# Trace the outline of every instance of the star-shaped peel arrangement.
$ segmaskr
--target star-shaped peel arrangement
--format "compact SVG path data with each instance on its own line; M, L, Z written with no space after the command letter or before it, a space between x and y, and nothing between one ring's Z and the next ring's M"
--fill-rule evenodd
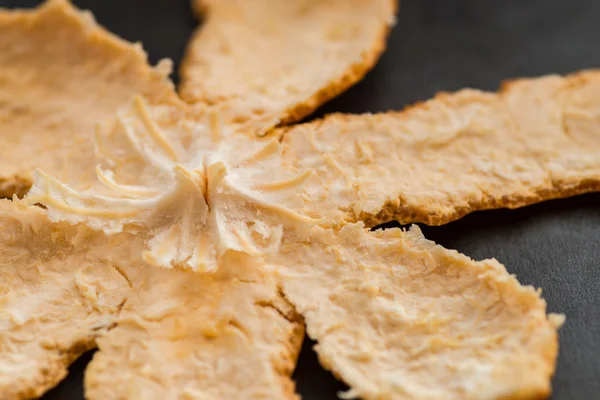
M292 80L297 88L270 105L258 83L234 93L210 79L195 89L194 67L214 72L225 61L236 78L244 53L231 41L249 19L243 6L231 16L221 0L203 2L209 21L190 44L182 90L192 104L181 102L173 92L159 97L130 93L87 138L97 157L70 166L88 174L71 182L59 173L54 159L38 161L35 184L25 199L0 203L0 393L7 398L35 398L62 379L70 362L88 348L99 347L85 374L87 399L128 398L296 398L290 377L303 335L303 316L309 335L316 340L320 362L352 387L346 397L419 399L426 398L540 398L548 395L556 357L560 316L546 315L545 303L533 288L521 286L496 260L477 262L427 241L417 228L368 232L366 228L391 219L440 225L477 209L517 206L598 189L598 173L595 105L599 99L594 71L566 78L552 77L516 82L497 95L470 90L443 96L404 112L361 116L335 115L316 122L271 130L281 121L291 122L326 99L321 92L335 82L346 82L356 60L374 60L376 54L393 13L391 2L294 2L290 8L269 7L270 1L260 2L274 32L316 20L324 47L298 46L308 59L328 59L329 50L344 57L325 82L304 79L294 67L297 53L268 66L281 65L281 85ZM73 24L87 27L74 37L88 46L124 46L62 1L53 1L37 12L5 12L3 29L28 37L35 28ZM373 11L370 41L353 31L327 25L329 11L354 3ZM359 36L354 56L336 49ZM26 29L13 21L30 18ZM260 112L246 106L263 102ZM84 61L77 74L89 72ZM77 122L77 114L62 117Z

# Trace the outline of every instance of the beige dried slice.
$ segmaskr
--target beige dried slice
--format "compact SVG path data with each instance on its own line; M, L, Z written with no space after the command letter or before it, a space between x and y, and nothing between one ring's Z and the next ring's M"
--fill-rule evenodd
M331 370L351 387L345 398L382 399L542 399L550 393L558 346L556 329L562 324L563 316L546 314L546 304L534 288L520 285L496 260L476 261L426 240L416 226L407 232L397 229L369 232L360 223L345 226L338 234L315 227L310 243L296 243L283 247L275 264L281 276L285 296L305 318L308 334L319 343L316 347L322 365Z
M250 257L238 256L226 260L218 275L204 275L152 268L142 261L143 233L107 236L83 226L50 223L42 209L4 200L0 206L0 398L20 399L37 397L66 377L68 365L83 352L95 347L98 339L100 350L95 356L86 379L87 399L144 398L149 399L184 398L204 400L208 398L296 398L290 378L303 337L303 321L281 295L272 279Z
M95 234L85 227L73 227L66 224L52 225L45 219L43 210L36 207L30 208L4 200L0 200L0 399L25 399L38 397L62 380L68 374L67 366L82 353L94 347L96 337L103 334L113 326L129 289L126 279L105 260L90 254L100 254L108 249L102 235Z
M36 182L26 198L30 205L40 203L46 206L50 220L86 224L91 228L113 234L140 229L150 230L144 258L147 262L160 267L209 272L217 269L221 259L229 252L241 252L258 258L277 251L285 234L288 239L308 234L310 227L320 221L292 210L301 207L303 200L298 191L313 177L309 170L293 171L281 169L281 145L276 138L257 138L237 133L234 128L223 124L219 114L198 112L185 105L151 105L143 97L135 97L128 105L119 109L115 118L100 129L95 138L95 145L101 164L97 169L97 184L89 190L75 190L68 181L62 182L41 170L35 173Z
M325 210L333 226L348 221L364 220L369 227L397 218L401 223L420 222L432 225L444 224L474 211L502 207L515 208L546 200L600 190L600 71L587 71L564 77L555 76L518 80L505 85L497 94L468 89L452 94L441 94L432 100L416 105L402 112L370 115L332 115L320 121L283 129L284 161L289 168L311 169L318 175L304 187L306 202L303 211L309 214Z
M182 97L189 102L217 107L227 115L227 120L247 124L247 128L260 134L277 125L296 121L309 114L319 106L356 83L374 66L385 47L387 34L394 20L397 0L293 0L289 1L269 0L250 1L240 0L194 0L193 4L204 18L204 22L191 39L181 69L182 82L180 86Z
M117 327L98 341L99 348L88 368L85 380L86 397L91 400L122 399L298 399L291 378L303 337L304 328L303 321L280 295L272 278L263 275L249 258L236 256L224 261L216 276L204 274L172 271L148 267L137 277L135 272L130 276L134 291L125 306Z
M0 128L0 197L22 196L31 186L33 168L40 167L58 177L84 187L95 180L93 147L90 139L97 123L114 114L115 109L124 104L136 93L143 93L152 101L174 101L177 97L167 76L171 69L168 61L155 68L148 66L147 57L141 47L122 40L97 25L90 13L77 10L66 0L50 0L34 10L0 10Z

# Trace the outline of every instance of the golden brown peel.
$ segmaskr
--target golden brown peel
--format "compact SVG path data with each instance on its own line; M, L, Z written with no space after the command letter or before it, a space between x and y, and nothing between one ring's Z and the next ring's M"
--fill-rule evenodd
M121 234L109 237L82 226L50 223L42 209L2 200L0 204L0 345L0 398L19 399L37 397L66 377L68 365L83 352L95 346L97 337L103 337L86 378L86 397L90 399L119 399L134 398L155 399L176 398L198 399L241 398L296 398L291 375L303 336L303 321L283 299L272 279L262 273L260 265L250 264L250 258L241 257L226 259L218 275L203 275L151 268L140 259L144 243L140 235Z
M361 79L374 65L385 47L386 36L394 20L396 0L260 0L256 1L236 0L195 0L194 4L206 19L190 41L181 69L182 83L180 88L183 98L189 102L215 106L227 114L229 121L248 123L248 128L260 134L277 125L296 121L309 114L320 105L339 94Z
M319 343L316 348L323 366L330 369L351 387L347 398L380 399L543 399L551 392L550 381L554 371L558 344L556 331L565 317L554 315L546 316L546 304L532 287L524 287L495 260L476 262L454 251L447 250L425 239L416 226L406 233L398 229L368 232L359 224L345 226L336 237L331 231L315 230L310 243L291 244L282 249L277 266L286 296L306 320L308 334Z
M29 208L0 199L0 399L21 399L38 397L66 377L68 365L82 353L94 347L95 338L113 326L128 293L128 284L123 276L100 256L106 248L102 235L94 234L85 228L72 227L68 225L50 225L45 219L41 208Z
M88 368L85 380L86 395L89 400L124 399L298 399L290 376L294 368L303 336L303 321L280 296L274 283L256 271L256 265L246 265L243 257L229 259L231 271L222 265L216 277L195 273L181 273L151 268L141 278L131 275L134 292L125 306L117 327L98 341L100 351L95 356Z
M165 64L154 70L147 63L147 58L141 47L121 40L96 24L91 14L77 10L67 0L51 0L36 9L24 11L0 10L0 127L0 197L10 197L15 193L23 196L31 184L31 171L38 166L56 176L82 187L94 179L94 160L91 139L96 124L114 113L115 109L129 100L132 95L142 92L152 100L174 100L176 96L167 77L170 66Z
M307 203L303 212L326 210L331 224L338 225L344 221L364 220L369 227L397 218L401 223L420 222L432 225L440 225L459 218L473 211L503 207L514 208L549 199L565 197L600 189L600 72L588 71L565 77L553 76L515 81L505 85L498 94L466 89L453 94L440 94L434 99L397 113L366 115L332 115L320 121L283 129L284 161L291 167L314 170L318 174L304 188Z

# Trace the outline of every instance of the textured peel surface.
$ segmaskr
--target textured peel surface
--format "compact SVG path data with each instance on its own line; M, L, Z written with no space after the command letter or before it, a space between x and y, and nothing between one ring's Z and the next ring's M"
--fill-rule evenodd
M45 221L42 209L25 207L1 199L0 204L0 397L8 399L36 398L62 380L67 374L68 365L82 353L94 347L95 338L113 326L127 294L128 286L124 277L103 258L98 256L108 248L101 238L105 235L95 234L84 227L73 227L67 224L52 225Z
M600 189L600 77L595 70L564 77L554 76L520 80L506 84L498 94L466 89L453 94L441 94L432 100L416 105L402 112L368 115L332 115L320 121L283 129L278 134L284 134L284 162L288 168L312 169L317 175L304 187L305 211L326 210L330 225L339 225L345 221L363 220L370 226L396 219L402 223L421 222L432 225L440 225L459 218L473 211L503 207L514 208L549 199L571 196Z
M130 275L134 293L129 299L122 312L117 327L98 340L99 350L86 371L85 384L87 399L234 399L297 399L290 376L294 368L303 336L303 321L281 297L273 280L257 272L257 266L247 257L236 257L224 261L216 276L151 268L147 268L137 277L135 271Z
M0 397L14 399L36 398L65 378L68 365L84 351L100 346L86 374L86 399L123 399L127 398L168 399L273 398L296 398L291 375L303 336L303 321L282 297L272 279L262 273L260 266L248 257L231 257L218 274L206 275L151 268L140 257L144 242L141 237L128 234L108 236L85 227L49 222L43 209L2 200L0 207Z
M201 113L182 105L150 105L141 97L135 97L129 104L118 111L115 119L101 128L95 138L96 152L101 162L97 169L97 184L88 190L78 191L42 171L35 172L36 181L26 200L31 204L42 203L48 208L50 220L86 224L92 228L110 234L142 229L151 232L144 259L149 263L161 267L200 271L215 271L218 267L219 261L227 252L237 252L259 257L276 252L285 235L288 240L303 236L319 220L294 212L304 204L299 192L313 174L307 170L286 170L281 167L281 146L277 139L268 137L258 139L237 133L230 127L223 125L219 115L211 112Z
M373 67L384 49L387 33L394 20L396 0L295 0L289 1L267 0L252 1L236 0L196 0L194 4L204 17L203 23L189 43L181 71L182 81L180 88L182 96L188 102L218 107L229 121L246 124L247 128L260 134L279 124L296 121L309 114L320 105L356 83Z
M200 106L186 108L172 99L165 72L147 67L144 53L112 37L63 1L57 0L34 12L0 12L0 44L7 39L0 79L9 83L0 93L0 158L0 191L26 191L33 166L41 166L28 202L46 204L48 212L18 204L0 204L0 398L36 397L65 377L67 365L84 350L100 346L86 375L86 396L91 399L155 398L159 399L296 398L290 378L302 337L302 322L279 292L277 282L307 321L310 336L317 340L321 362L353 387L347 397L533 399L548 395L556 357L559 316L546 316L545 304L534 289L521 286L495 261L476 262L425 240L417 230L367 233L361 225L348 225L336 235L313 225L337 225L364 218L370 226L391 218L440 224L477 209L518 205L597 189L598 177L594 73L517 82L497 95L471 91L442 96L406 112L371 116L337 116L286 130L283 145L275 135L256 141L229 131L246 122L259 134L280 123L295 120L360 78L379 55L389 18L369 11L385 2L266 2L267 20L247 18L262 9L239 4L237 13L222 0L205 2L210 17L190 47L183 91ZM136 97L86 143L94 124L139 91L147 97ZM327 20L338 22L328 33L337 43L315 56L308 47L322 39ZM210 65L227 65L222 70L243 80L235 93ZM348 23L349 14L332 15L346 3L367 7ZM286 49L276 38L291 40L300 28L307 36L300 45ZM279 48L282 59L261 69L267 58L253 56ZM14 142L28 136L30 149L16 159ZM149 264L212 273L206 274L151 268ZM201 97L194 92L195 76L204 77ZM249 47L237 55L237 42L248 37ZM210 59L194 61L198 44ZM262 75L254 77L236 69L248 66ZM259 20L259 29L244 26L244 20ZM358 64L348 55L362 48ZM321 75L310 71L314 63L319 70L334 67ZM25 43L21 50L10 47L15 40ZM101 162L94 172L94 150ZM273 282L272 269L283 279ZM249 32L259 32L256 44ZM296 61L306 64L298 73ZM271 260L264 270L262 258Z
M176 96L167 77L170 67L167 62L155 69L148 65L146 55L140 47L117 38L96 24L91 14L77 10L67 0L51 0L34 10L0 10L0 155L0 197L10 197L15 193L21 196L26 193L32 182L32 169L39 167L61 179L83 187L94 181L93 148L90 139L96 123L112 115L116 108L124 104L136 93L143 93L153 101L172 99Z
M550 392L550 381L554 371L558 346L556 330L565 317L546 314L546 304L532 287L524 287L495 260L476 261L426 240L416 226L407 232L396 229L368 233L361 224L347 225L337 234L316 227L309 243L291 244L282 248L277 265L285 296L305 318L308 335L318 342L316 348L322 365L331 370L351 387L345 397L371 399L544 399Z

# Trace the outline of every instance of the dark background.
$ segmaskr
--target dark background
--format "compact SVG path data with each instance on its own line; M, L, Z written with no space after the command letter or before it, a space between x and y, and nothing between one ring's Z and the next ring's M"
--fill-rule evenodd
M467 86L494 91L503 80L513 77L569 72L600 65L599 39L600 35L600 1L590 0L406 0L401 3L397 26L392 33L387 51L378 65L362 82L318 111L318 115L333 112L371 112L402 108L415 101L427 99L439 90L452 91ZM566 313L567 322L560 332L560 352L554 386L553 400L600 398L600 199L600 195L587 195L565 200L553 201L513 211L503 210L477 213L442 227L423 228L426 236L449 248L454 248L476 259L495 257L524 283L542 287L550 311ZM186 41L196 24L186 0L75 0L79 7L91 9L99 22L112 31L131 41L142 41L153 63L164 57L171 57L178 67ZM299 391L305 400L336 399L336 393L346 388L319 366L308 340L302 351L295 376ZM88 354L73 365L69 378L42 399L47 400L82 399L83 368L92 355ZM23 0L0 0L0 6L30 6L40 2Z

